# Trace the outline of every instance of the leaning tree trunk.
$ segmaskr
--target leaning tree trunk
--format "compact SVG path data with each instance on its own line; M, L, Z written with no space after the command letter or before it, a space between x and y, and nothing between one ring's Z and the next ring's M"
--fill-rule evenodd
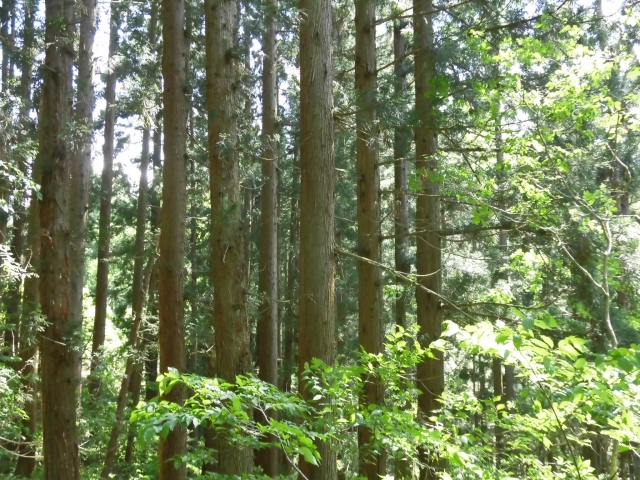
M212 281L214 289L214 317L217 375L229 382L235 382L235 376L251 372L251 360L246 295L246 267L244 255L239 174L239 159L237 149L237 90L239 79L238 66L230 53L237 47L238 8L235 0L207 0L205 8L206 22L207 88L210 174L212 262ZM252 448L234 446L219 438L217 444L219 473L233 475L251 473L253 466Z
M79 479L78 441L76 427L76 388L78 384L78 357L75 351L81 326L71 311L71 278L73 265L68 261L71 254L70 236L70 183L72 171L72 160L63 132L71 119L73 50L68 47L73 38L74 5L63 0L47 0L45 7L45 42L47 46L44 65L39 128L39 161L42 166L42 184L40 210L41 253L39 289L42 313L46 316L47 325L41 334L44 480L72 479Z
M278 385L278 282L279 278L278 259L278 175L277 168L278 162L276 138L277 128L277 62L276 39L276 19L278 4L277 0L270 0L265 5L265 29L263 39L262 106L262 131L263 141L262 168L263 182L261 192L260 242L259 257L259 282L258 289L262 299L256 334L258 375L260 379L274 385ZM256 452L256 462L267 476L274 477L278 475L278 450L274 448L264 448ZM265 423L269 420L260 416L256 420Z
M315 357L330 365L335 361L335 306L334 261L335 215L334 211L335 173L334 133L333 128L333 70L331 49L332 27L332 13L330 0L300 0L300 8L304 15L300 29L300 67L301 183L300 214L299 374L301 380L306 365ZM318 441L317 445L321 458L318 467L304 461L300 461L300 470L310 480L334 480L337 476L336 456L329 443ZM304 398L310 400L314 395L301 382L300 389Z
M417 322L420 328L419 340L423 347L428 347L430 343L440 337L442 329L442 308L440 296L442 292L442 260L439 234L433 232L440 229L440 188L436 178L438 165L437 159L436 124L432 80L435 75L435 61L432 0L414 0L415 58L415 97L417 124L415 131L416 155L416 168L422 175L422 194L418 196L416 215L417 245L417 272L421 287L416 290L417 310ZM426 358L417 365L417 386L420 391L418 402L419 414L425 419L431 417L440 406L439 398L444 390L444 370L442 352L434 352L436 358ZM434 452L424 450L421 454L424 466L420 477L428 480L438 478L444 465Z
M376 115L377 88L375 0L355 0L356 41L355 48L355 85L357 108L356 118L357 138L357 207L358 229L358 251L360 255L378 263L381 257L379 183L378 154ZM382 274L380 268L370 263L358 262L358 287L359 343L367 353L378 354L382 351L383 337L383 313ZM368 447L374 438L372 429L361 425L358 429L359 474L370 480L376 480L385 474L385 454L372 454ZM363 381L363 392L360 400L364 409L383 402L384 392L379 378L364 376Z
M106 81L105 96L106 100L103 154L103 166L101 182L98 243L98 259L96 284L95 307L90 370L92 375L98 367L100 355L104 346L107 310L111 225L111 214L114 150L116 114L115 107L117 76L114 63L118 48L118 32L120 21L120 7L117 2L111 1L110 36L108 59L108 72ZM99 389L100 383L95 377L89 384L89 391L95 395Z
M161 222L160 232L159 285L159 315L160 373L167 372L170 367L184 373L186 366L184 316L184 287L186 208L186 110L184 57L185 53L184 34L185 0L163 0L162 9L163 31L163 55L162 68L164 83L164 156ZM165 438L160 440L160 480L180 480L186 478L186 464L175 467L172 457L186 454L186 429L177 425ZM184 401L184 389L177 385L163 399L180 404Z

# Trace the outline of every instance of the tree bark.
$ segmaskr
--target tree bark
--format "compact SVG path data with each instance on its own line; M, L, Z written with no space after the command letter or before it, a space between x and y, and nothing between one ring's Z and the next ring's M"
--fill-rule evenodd
M300 225L299 373L301 380L306 365L315 357L330 365L334 363L336 354L335 337L335 324L336 306L334 277L335 269L333 246L335 238L335 165L333 116L333 69L331 48L332 30L332 12L330 0L301 0L299 6L303 14L300 30L300 65L301 177ZM308 480L334 480L337 476L336 456L329 443L318 442L317 447L322 459L316 467L304 461L300 461L300 469ZM313 396L302 382L300 386L302 396L308 400Z
M410 129L404 126L394 128L394 200L395 250L394 248L395 269L405 275L411 272L411 264L409 258L409 234L408 191L408 172L407 158L410 148ZM394 46L395 76L394 93L398 98L407 90L406 41L402 33L403 24L397 21L394 25ZM407 289L403 280L398 278L396 282L402 289L401 293L396 296L395 307L395 319L396 325L406 328ZM400 113L403 118L406 110L402 105Z
M376 116L377 80L376 51L375 0L355 0L355 77L357 145L357 192L358 250L360 255L376 262L381 260L380 220L378 153ZM381 269L369 263L357 262L358 276L359 344L367 353L376 354L382 352L383 334L383 315L382 278ZM359 474L371 480L376 480L385 473L385 455L372 455L368 447L375 437L370 428L363 426L358 427ZM363 381L363 391L360 401L364 410L370 405L382 403L384 394L380 380L376 377L371 378L365 377Z
M186 143L185 54L184 22L185 18L185 0L162 0L163 34L163 53L162 68L164 83L164 156L162 202L162 209L160 217L159 306L160 373L167 372L170 367L182 373L186 367L184 318L185 236L186 228ZM177 425L165 439L160 439L160 480L180 480L186 478L186 464L182 463L178 468L174 467L173 458L186 454L186 428ZM183 387L177 385L162 399L180 404L184 401Z
M251 372L251 360L246 295L246 267L244 255L239 174L239 160L237 148L237 122L238 90L240 81L237 62L234 58L234 51L238 46L238 7L235 0L207 0L205 6L206 24L207 92L210 174L212 265L212 281L214 289L214 316L217 376L234 383L236 376ZM217 446L219 459L218 472L222 474L238 475L251 472L253 468L252 448L238 448L219 437Z
M80 131L80 139L77 150L73 152L71 172L70 221L70 237L71 247L70 252L71 278L71 314L74 322L81 328L83 320L83 293L85 270L85 242L89 196L89 185L91 169L91 153L93 134L94 89L93 84L93 54L96 20L96 0L83 0L80 15L80 36L77 66L75 121ZM77 358L78 394L81 384L82 352L79 348L76 353Z
M276 138L277 128L277 75L276 20L278 5L277 0L265 0L265 28L262 45L263 53L262 91L262 134L263 138L262 167L263 182L261 192L260 244L259 257L259 282L258 289L261 296L260 314L256 330L258 375L261 380L278 386L278 282L279 278L278 261L278 175L277 171L278 161ZM266 476L275 477L278 473L278 450L274 448L262 448L255 453L256 465L261 467ZM266 423L267 419L260 417L256 420Z
M71 250L70 237L70 183L72 171L72 159L62 133L71 119L73 50L70 46L73 38L74 5L63 0L47 0L45 4L45 41L47 46L43 71L42 96L38 131L39 139L39 161L42 166L42 184L40 208L41 253L39 290L42 311L48 323L41 335L44 480L79 479L79 463L76 424L76 388L78 384L78 356L75 351L81 326L71 310L71 278L73 265L70 261Z
M118 32L120 24L120 6L112 0L110 19L110 37L108 57L108 70L105 91L105 123L104 130L103 163L101 182L98 241L98 258L95 301L95 313L93 331L90 371L92 375L99 366L101 353L104 347L107 311L111 224L111 211L116 113L115 109L117 76L115 68L115 57L118 51ZM100 383L96 378L88 384L90 393L94 395L99 391ZM138 253L136 243L136 254Z
M417 123L415 132L416 152L416 168L422 175L422 195L418 196L416 215L416 231L425 231L417 237L417 272L420 284L431 292L420 289L416 290L417 310L417 321L420 328L419 340L423 347L428 347L432 342L440 337L442 329L442 305L438 295L442 294L442 282L440 236L427 230L440 230L440 187L436 177L438 165L437 158L436 123L434 103L434 93L431 82L435 75L435 55L433 23L433 1L414 0L415 78L415 96ZM418 399L419 414L425 419L431 417L440 406L439 398L444 390L444 374L443 357L441 352L435 352L436 359L426 358L417 365L417 385L420 392ZM421 477L427 480L436 479L444 466L434 452L424 451L420 453L425 466L421 472Z

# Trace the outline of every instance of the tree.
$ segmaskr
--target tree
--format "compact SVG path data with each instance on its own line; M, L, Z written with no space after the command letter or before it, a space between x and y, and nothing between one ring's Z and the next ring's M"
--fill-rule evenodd
M113 181L114 146L115 134L116 112L115 102L116 98L117 73L115 58L118 52L118 32L120 25L120 9L116 2L111 2L110 35L108 59L108 70L105 91L105 117L103 155L103 166L101 182L98 247L98 260L95 301L95 313L93 329L91 368L91 373L95 372L105 339L109 275L109 266L111 227L111 212ZM89 383L90 391L95 395L100 384L95 380Z
M47 322L40 344L42 359L42 381L44 479L51 480L63 478L71 480L79 479L78 441L76 427L76 390L78 383L78 357L75 348L80 327L71 310L71 265L68 259L71 254L70 205L72 199L69 186L72 172L72 157L64 133L71 119L73 49L69 47L73 37L73 20L76 13L73 5L60 0L48 0L45 5L45 39L47 46L43 71L42 98L38 130L39 144L39 161L42 166L42 198L40 204L41 258L39 274L40 303Z
M434 9L432 1L413 0L414 13L415 81L416 129L415 127L416 169L422 177L422 191L416 202L417 255L416 266L420 288L416 288L417 312L417 322L420 328L419 340L426 348L432 342L440 337L442 330L442 279L441 238L437 232L440 228L440 208L436 132L436 114L434 106L435 94L433 86L435 75L435 46L433 25ZM427 420L440 405L439 398L444 390L444 369L442 353L438 352L435 358L426 358L419 364L417 370L417 385L420 392L418 399L418 407L421 414ZM425 466L420 476L427 479L436 479L442 466L433 452L423 452Z
M331 365L335 360L335 295L333 250L335 231L334 211L335 167L334 139L332 114L333 104L333 73L331 49L332 27L331 2L327 0L300 0L300 10L304 13L300 31L300 164L301 169L300 224L299 369L301 392L304 398L312 398L313 394L306 388L303 377L306 364L317 358ZM300 469L309 480L332 479L336 477L336 455L328 443L318 442L317 447L322 459L317 467L301 460Z
M186 159L186 122L184 25L185 1L163 0L162 7L163 35L163 51L162 70L164 82L163 100L164 104L164 155L162 199L162 210L160 215L159 264L159 317L160 373L167 372L170 367L182 373L186 367L184 317L184 286L187 170ZM177 427L160 441L160 480L180 480L186 477L186 464L174 465L174 457L186 454L186 432L184 427ZM183 402L185 392L178 386L165 395L166 400L179 404Z
M214 309L213 313L215 332L216 374L227 381L234 382L237 375L248 373L251 368L251 360L246 299L246 269L244 256L239 175L239 160L237 146L237 117L239 77L235 52L237 48L238 7L235 0L208 0L205 6L206 24L206 63L211 210L212 282L214 290ZM250 448L234 446L218 439L218 473L237 475L250 472L253 466L252 452Z
M270 0L264 3L265 13L265 29L263 37L262 108L262 134L263 138L262 169L263 182L261 192L261 204L259 266L259 293L263 296L256 333L257 347L257 362L259 378L274 385L278 385L278 328L279 324L278 305L278 202L278 183L277 120L277 82L276 19L278 3ZM278 462L277 449L267 448L256 452L256 464L262 468L265 474L274 477L278 475Z
M358 237L358 250L360 255L376 262L381 261L381 247L379 187L378 147L376 115L377 89L375 2L371 0L355 0L355 11L356 42L355 83L356 102L357 150ZM359 341L362 348L369 353L376 354L382 352L383 328L383 316L382 277L380 269L371 263L358 262L358 285ZM360 456L359 473L371 480L385 474L385 455L371 455L366 448L373 438L371 430L365 426L361 426L358 431L358 441ZM363 378L364 388L362 401L363 405L372 405L381 404L383 400L383 392L380 382L374 378Z

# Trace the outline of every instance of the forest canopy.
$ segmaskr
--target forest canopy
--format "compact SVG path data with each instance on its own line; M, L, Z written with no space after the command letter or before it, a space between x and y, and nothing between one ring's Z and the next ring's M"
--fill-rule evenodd
M2 0L0 15L0 478L66 480L106 478L144 480L297 478L301 480L379 479L640 479L640 186L635 180L640 166L640 5L630 0L203 0Z

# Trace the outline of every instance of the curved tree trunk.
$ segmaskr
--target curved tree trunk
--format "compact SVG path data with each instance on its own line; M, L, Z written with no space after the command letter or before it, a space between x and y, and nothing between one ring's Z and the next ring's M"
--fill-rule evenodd
M185 235L186 227L186 119L185 78L185 43L184 32L185 0L163 0L162 7L163 33L163 55L162 68L164 83L164 154L162 208L160 219L159 298L160 373L167 372L170 367L184 373L186 366L184 316ZM186 429L177 425L165 439L160 439L160 480L180 480L186 478L186 463L175 469L172 457L186 454ZM164 396L165 400L181 404L184 400L184 389L178 386Z
M300 67L301 171L300 228L299 374L301 377L306 364L316 357L328 364L333 364L336 354L335 337L335 323L336 307L334 275L335 269L333 248L335 239L335 170L334 135L332 114L333 104L333 68L331 50L332 26L332 12L330 0L300 0L300 8L304 15L300 29ZM317 446L322 459L317 467L304 461L300 461L300 469L309 480L334 480L337 476L336 455L328 443L318 442ZM314 395L300 383L301 394L308 400Z

